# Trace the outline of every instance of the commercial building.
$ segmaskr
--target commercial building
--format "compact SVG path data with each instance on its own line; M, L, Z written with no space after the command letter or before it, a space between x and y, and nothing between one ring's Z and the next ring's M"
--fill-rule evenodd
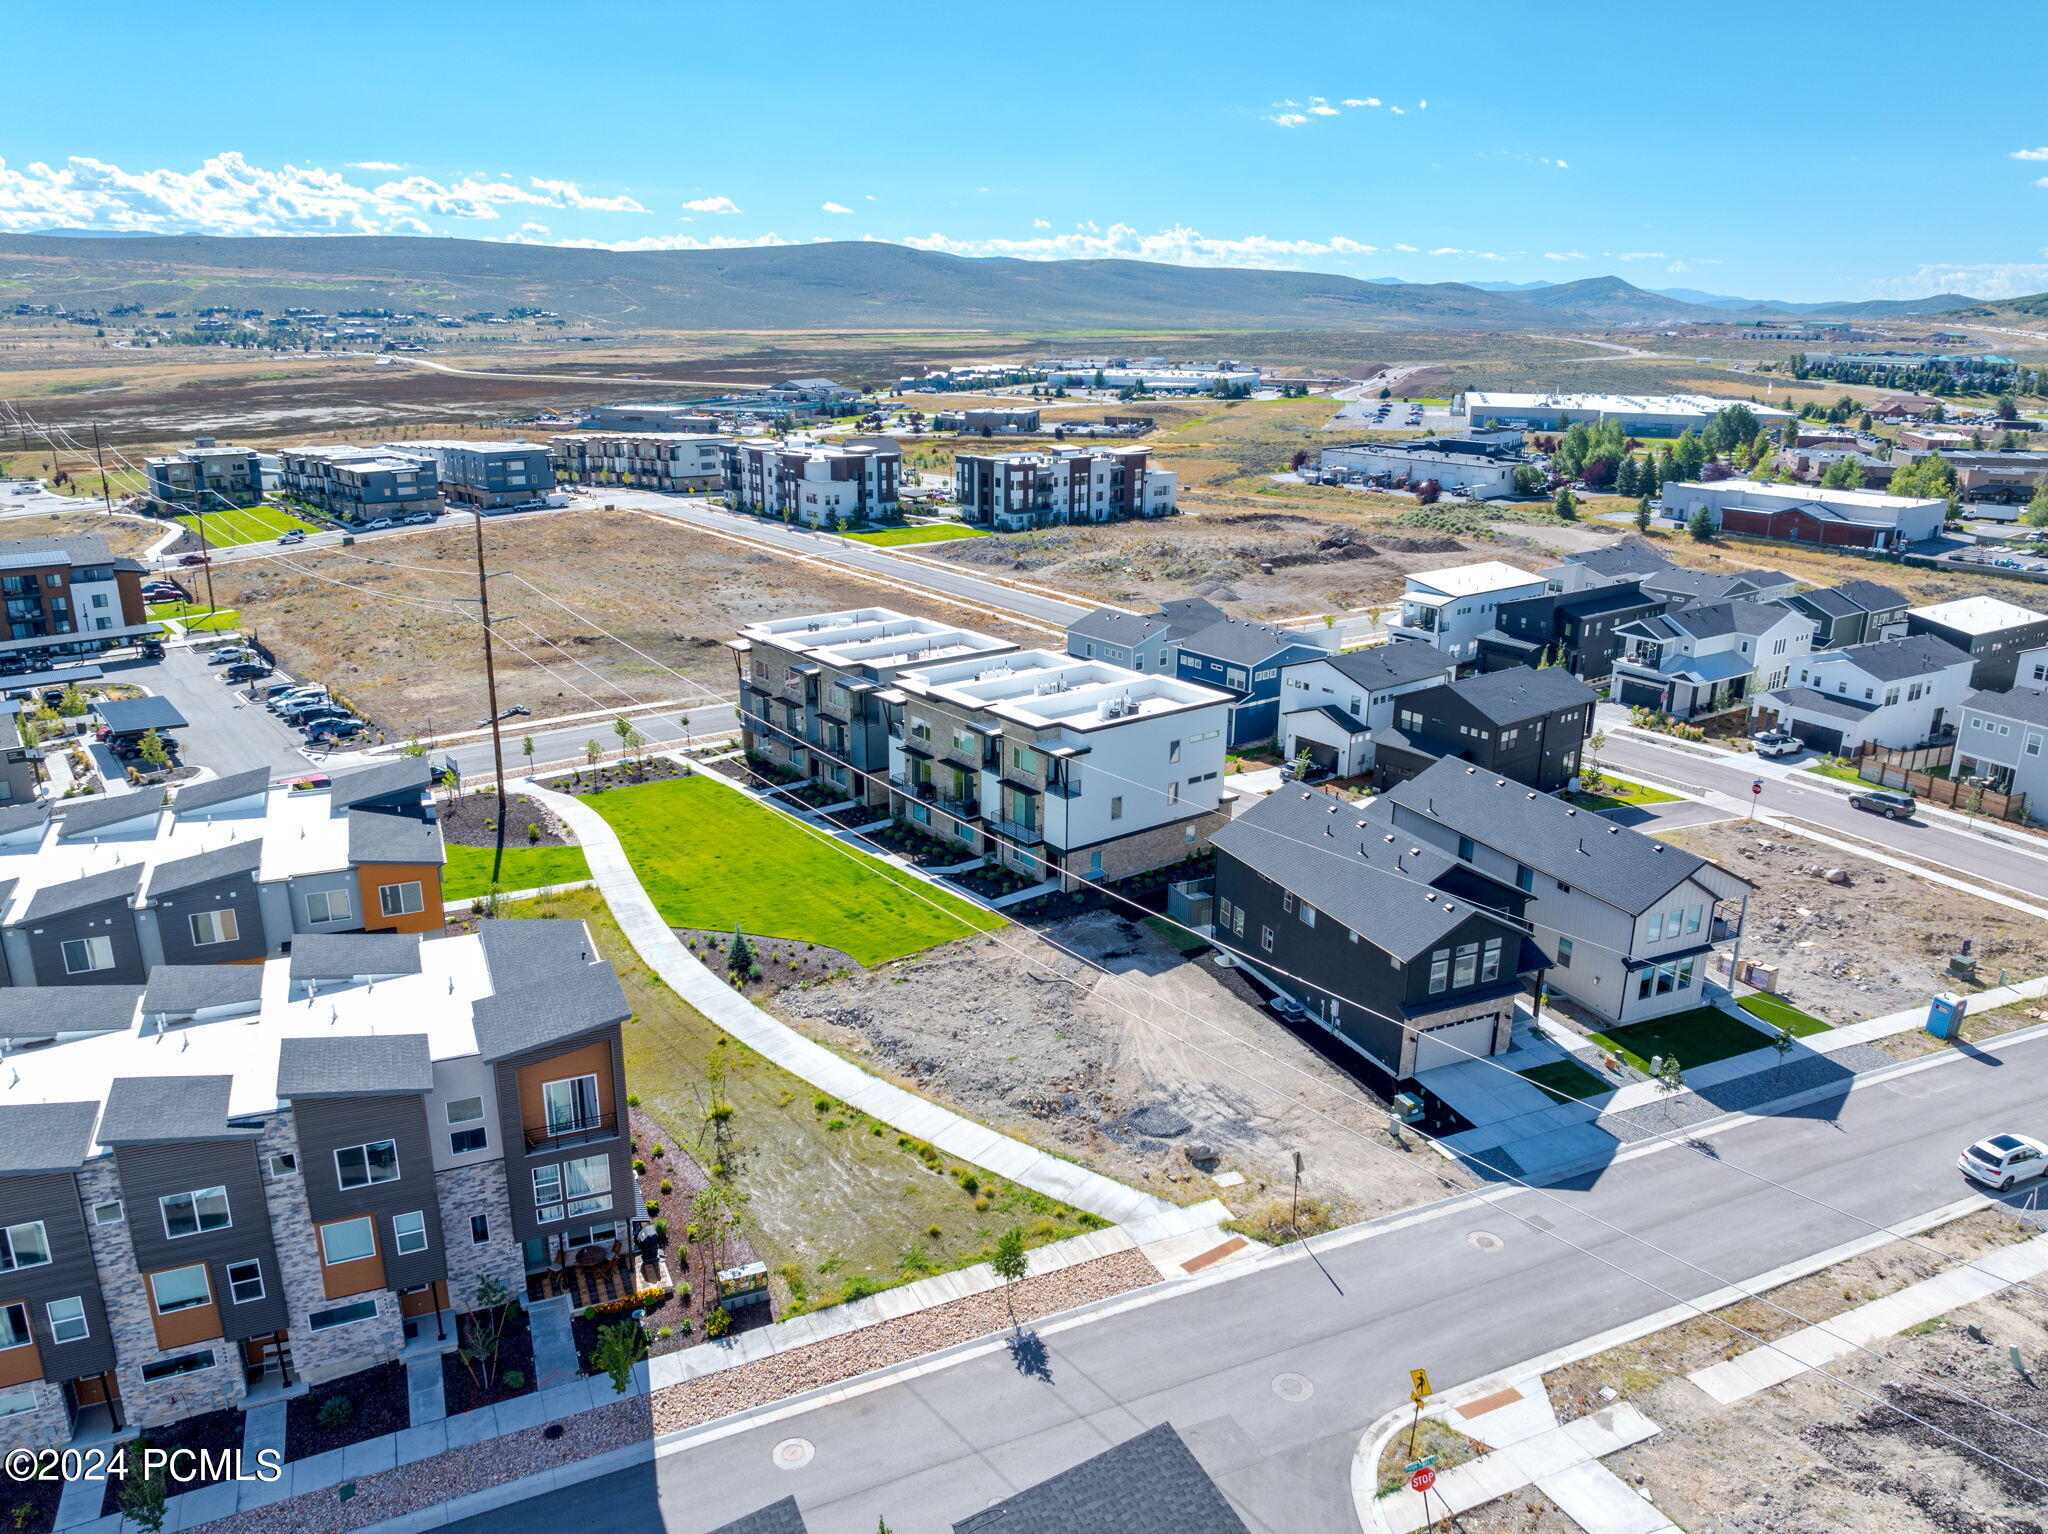
M1664 516L1677 523L1687 522L1695 512L1705 511L1711 525L1725 532L1760 538L1894 552L1939 535L1946 516L1947 502L1940 498L1900 497L1872 490L1831 489L1767 484L1743 478L1708 482L1672 482L1663 489Z
M551 439L560 475L570 482L592 485L612 484L681 493L705 493L723 488L723 438L701 432L618 431L564 433Z
M1310 775L1355 776L1374 767L1374 733L1391 725L1397 700L1454 678L1458 663L1441 653L1422 645L1385 643L1296 662L1282 668L1279 738L1283 756L1291 763L1307 756Z
M1782 606L1746 601L1727 601L1672 608L1663 613L1621 624L1616 632L1624 647L1612 664L1611 699L1620 705L1646 707L1681 719L1731 706L1749 695L1785 686L1794 667L1809 654L1815 623L1804 614Z
M1010 531L1054 525L1106 522L1132 516L1157 517L1176 510L1177 474L1149 467L1149 450L1139 447L1096 449L1057 447L999 454L962 453L956 456L956 496L964 522Z
M1752 715L1832 755L1853 755L1868 746L1902 750L1933 744L1954 733L1963 702L1971 692L1972 656L1942 640L1922 634L1812 653L1797 664L1792 682L1752 700Z
M602 405L585 410L578 424L589 432L670 435L691 435L715 430L717 417L709 411L707 402Z
M0 676L44 671L59 658L92 655L131 645L162 632L161 624L149 620L140 587L147 568L134 558L113 555L106 540L98 535L82 534L54 538L0 540L0 602L4 602L5 628L0 630Z
M852 437L825 444L800 441L727 443L720 450L726 503L734 508L816 527L856 524L897 515L902 454L894 439Z
M1423 689L1399 698L1391 722L1374 733L1375 758L1382 787L1416 777L1437 761L1452 758L1549 794L1563 789L1579 775L1584 742L1592 732L1597 693L1561 667L1520 667L1484 673Z
M1760 404L1696 394L1659 396L1473 391L1453 397L1452 414L1467 428L1503 427L1560 432L1575 423L1619 422L1624 432L1633 436L1676 437L1689 429L1698 434L1716 413L1738 403L1746 403L1761 423L1771 424L1792 419L1792 413Z
M445 507L437 469L431 463L387 449L345 446L283 448L279 453L281 491L334 518L356 524L379 520L438 515Z
M2048 474L2048 451L1953 450L1944 448L1940 454L1955 472L1958 492L1964 501L1980 507L2010 507L2015 518ZM1902 465L1926 457L1927 452L1901 450L1894 456Z
M179 512L206 512L252 506L262 502L263 482L259 456L255 449L216 445L209 439L201 439L192 446L169 454L144 458L144 469L149 500L158 507Z
M1322 481L1354 481L1414 488L1434 482L1442 491L1474 499L1492 499L1514 494L1514 471L1528 462L1521 451L1522 432L1501 431L1462 436L1426 437L1389 443L1361 443L1322 449L1316 478Z
M1791 595L1781 600L1815 620L1817 627L1813 642L1814 650L1840 648L1902 637L1906 634L1909 598L1891 588L1867 580L1849 580L1834 586Z
M1974 664L1970 683L1978 689L2005 690L2015 685L2021 656L2048 643L2048 616L1989 596L1977 596L1909 609L1907 616L1907 633L1932 635L1970 653Z
M934 430L953 431L971 435L1022 435L1037 434L1041 428L1041 413L1037 407L983 408L937 412L933 419Z
M443 497L451 504L482 510L495 510L542 501L556 486L554 457L548 445L521 440L481 441L417 439L385 444L394 454L416 458L435 467Z
M5 1209L5 1283L0 1285L0 1447L51 1446L275 1398L295 1386L454 1346L457 1313L475 1308L490 1282L523 1300L526 1274L590 1245L610 1253L628 1234L637 1204L625 1126L624 993L580 921L485 921L477 934L423 943L418 935L302 936L288 958L231 966L157 965L140 986L52 992L39 999L61 1041L11 1055L0 1093L0 1209Z
M1388 624L1388 632L1394 640L1425 643L1460 662L1475 660L1480 636L1496 627L1496 614L1503 604L1543 594L1548 587L1545 578L1497 561L1489 561L1408 575L1399 617Z
M1262 374L1256 369L1229 364L1212 367L1187 367L1142 362L1114 361L1101 367L1087 362L1046 364L1045 381L1056 386L1087 387L1121 391L1127 389L1156 394L1189 394L1214 392L1225 388L1254 390L1262 386Z

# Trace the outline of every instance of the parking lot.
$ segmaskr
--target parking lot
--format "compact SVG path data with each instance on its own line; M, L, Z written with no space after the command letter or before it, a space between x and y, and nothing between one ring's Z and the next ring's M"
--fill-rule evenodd
M210 767L223 775L264 764L276 775L310 770L297 733L260 704L248 702L243 688L230 687L218 681L201 652L172 646L160 662L111 660L98 662L107 679L141 686L169 700L188 721L187 727L174 733L179 761L184 765Z

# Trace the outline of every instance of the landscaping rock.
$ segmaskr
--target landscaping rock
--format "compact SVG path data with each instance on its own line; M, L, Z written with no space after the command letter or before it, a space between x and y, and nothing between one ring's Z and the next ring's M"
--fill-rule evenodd
M1125 1117L1125 1123L1138 1133L1159 1138L1174 1138L1187 1133L1193 1126L1184 1115L1164 1104L1146 1104Z

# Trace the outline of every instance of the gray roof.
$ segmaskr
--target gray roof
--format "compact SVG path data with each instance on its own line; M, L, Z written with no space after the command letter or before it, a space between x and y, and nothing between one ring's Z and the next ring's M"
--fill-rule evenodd
M93 1144L93 1126L100 1109L99 1102L72 1102L64 1103L0 1103L0 1175L76 1171L84 1162Z
M151 872L147 893L154 897L245 874L254 875L261 866L262 838L250 838L194 855L157 864Z
M189 1076L120 1077L110 1083L97 1137L101 1144L156 1143L221 1139L243 1134L253 1137L261 1131L254 1129L230 1131L226 1122L233 1079L231 1075Z
M1777 689L1766 695L1766 699L1788 709L1824 715L1856 723L1877 709L1876 703L1839 695L1831 695L1805 685Z
M1461 866L1445 853L1362 813L1357 806L1316 790L1285 785L1212 834L1214 845L1394 956L1405 959L1427 949L1479 909L1466 899L1447 896L1433 884Z
M1910 606L1910 599L1900 592L1876 582L1860 579L1852 579L1827 589L1864 611L1875 612Z
M292 1037L281 1041L276 1091L280 1100L307 1097L418 1094L433 1090L433 1067L427 1034L377 1035Z
M1250 666L1269 660L1281 651L1291 647L1313 648L1305 638L1274 625L1247 620L1226 618L1178 638L1181 649L1219 660Z
M104 794L56 801L54 808L60 812L59 840L71 841L154 815L161 810L163 795L159 789L145 789L116 794Z
M1632 540L1615 547L1577 552L1564 555L1564 563L1577 565L1605 576L1616 577L1650 573L1674 568L1672 561L1652 546Z
M289 974L293 981L346 979L361 975L393 976L422 973L419 934L334 933L299 935L293 942Z
M116 899L126 900L138 892L146 868L140 864L132 864L43 887L35 893L15 925L46 919Z
M93 704L93 711L110 731L116 734L183 728L189 723L179 710L166 698L157 695L134 698L103 700Z
M1447 685L1447 690L1498 725L1512 725L1524 720L1597 703L1599 694L1563 667L1538 668L1519 666L1477 674Z
M709 1534L810 1534L794 1496L786 1498L713 1529Z
M192 1013L218 1007L255 1004L260 1001L264 972L261 964L195 964L191 965L158 965L149 970L147 987L142 994L142 1010L146 1013Z
M1169 631L1171 626L1165 617L1123 612L1105 608L1095 608L1068 626L1068 635L1119 645L1134 646Z
M2031 724L2048 725L2048 692L2016 688L2006 692L1981 690L1971 694L1962 704L1965 709Z
M271 775L267 768L259 767L181 787L175 793L172 808L180 814L208 808L267 791Z
M484 918L476 923L493 991L500 995L596 962L599 957L582 920L554 918Z
M1249 1534L1249 1529L1170 1423L1163 1423L953 1524L953 1534L1150 1534Z
M585 965L476 1001L471 1015L481 1058L488 1063L556 1044L591 1030L624 1021L631 1011L615 972L608 961Z
M442 864L446 856L440 833L436 826L405 816L351 809L348 813L348 855L350 863Z
M1706 863L1704 859L1499 776L1453 760L1442 760L1377 800L1424 815L1555 879L1635 915L1647 910Z
M330 793L330 809L337 814L352 805L374 799L414 792L425 792L432 780L432 769L423 757L399 757L390 762L374 765L334 777Z
M1160 602L1160 616L1168 623L1169 638L1181 638L1197 630L1221 621L1227 616L1221 607L1206 598L1192 597Z
M1641 627L1663 639L1682 634L1698 639L1713 638L1738 633L1754 637L1767 633L1789 616L1786 608L1746 601L1718 601L1699 605L1679 608L1633 621L1626 627Z
M1969 653L1932 635L1918 634L1895 639L1851 646L1832 653L1881 681L1891 681L1928 675L1956 666L1974 663Z
M1736 593L1751 593L1756 589L1745 577L1678 568L1645 574L1640 583L1644 590L1672 597L1696 601L1720 601Z
M0 806L0 836L21 830L33 825L46 824L51 817L48 805L39 802Z
M1305 709L1290 709L1286 711L1289 716L1304 713L1320 714L1337 727L1353 735L1368 733L1371 727L1364 721L1342 708L1332 704L1321 704Z
M109 1032L125 1029L134 1022L142 987L131 985L84 985L0 988L0 1037L18 1038L49 1037L68 1032Z
M101 535L80 534L56 538L31 538L0 541L0 556L10 560L23 555L58 555L66 557L73 564L91 565L109 562L114 558L107 540ZM58 563L62 560L41 560L31 562Z
M1430 645L1411 641L1393 641L1363 649L1319 657L1368 693L1445 674L1455 669L1455 661Z

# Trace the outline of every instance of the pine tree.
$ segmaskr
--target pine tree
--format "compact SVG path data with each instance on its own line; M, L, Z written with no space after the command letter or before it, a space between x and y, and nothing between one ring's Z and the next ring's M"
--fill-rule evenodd
M1567 486L1560 486L1554 499L1552 508L1555 515L1566 520L1576 520L1578 513L1578 503Z
M1650 529L1652 522L1652 512L1649 494L1644 493L1639 500L1634 515L1634 524L1639 531L1646 532Z
M1624 456L1617 465L1612 488L1616 495L1632 497L1637 494L1635 461L1632 457Z
M752 944L740 929L735 927L727 953L727 969L732 972L746 974L756 962L756 955Z

